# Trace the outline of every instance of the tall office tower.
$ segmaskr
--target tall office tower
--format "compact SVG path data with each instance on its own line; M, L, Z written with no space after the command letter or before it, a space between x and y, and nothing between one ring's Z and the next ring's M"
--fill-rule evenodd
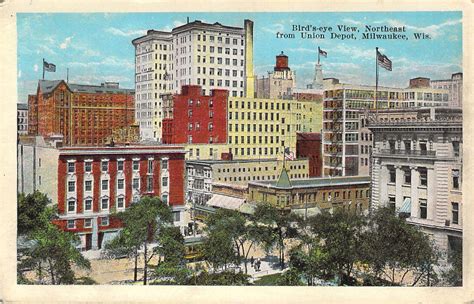
M252 49L253 31L253 22L245 19L244 28L228 26L219 23L209 24L197 20L175 28L168 32L149 30L145 36L132 40L136 53L136 80L137 100L136 104L137 116L142 139L153 139L162 143L162 100L159 94L172 93L179 93L182 85L200 85L204 96L214 89L227 89L231 97L244 97L249 89L253 98L253 78ZM246 83L250 83L250 87L246 87ZM247 77L252 81L246 81Z

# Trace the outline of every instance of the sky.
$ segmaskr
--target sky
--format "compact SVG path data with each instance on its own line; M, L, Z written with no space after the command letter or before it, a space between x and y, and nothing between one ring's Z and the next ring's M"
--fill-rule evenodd
M93 13L89 14L53 13L18 13L17 18L18 52L18 102L27 102L27 94L35 94L38 80L42 77L42 59L55 64L57 68L55 73L46 73L45 79L66 79L66 71L68 67L70 83L97 84L106 81L118 81L123 88L134 88L134 47L130 41L145 34L148 29L169 31L174 27L184 24L186 19L242 27L245 19L254 20L254 67L256 75L261 77L274 68L276 55L282 51L289 56L289 67L296 72L297 87L303 88L312 81L318 46L329 54L322 61L324 77L335 77L346 83L375 85L375 47L393 61L393 72L380 70L379 85L395 87L406 87L411 77L428 77L432 79L449 79L452 73L462 72L462 12L454 12L326 13L284 13ZM328 33L324 39L301 39L298 32L295 39L277 39L276 33L292 33L292 25L309 25L332 27L335 33L337 25L357 26L360 31L357 40L345 40L329 39ZM409 40L361 40L360 35L366 26L405 26ZM417 40L412 38L415 32L428 34L432 39Z

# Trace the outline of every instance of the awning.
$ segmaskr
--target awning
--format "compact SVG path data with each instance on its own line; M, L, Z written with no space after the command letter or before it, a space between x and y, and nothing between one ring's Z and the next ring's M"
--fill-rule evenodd
M101 244L103 249L104 247L107 243L111 241L116 237L117 237L119 232L117 231L113 231L111 232L104 232L103 237L102 244Z
M244 199L228 196L218 194L214 194L210 200L208 201L206 205L213 207L228 209L233 210L238 210L240 207L245 201Z
M216 210L212 207L203 205L195 204L192 208L196 210L197 210L205 212L214 213Z
M315 216L321 213L321 209L318 207L314 207L310 208L307 208L307 216L310 217ZM299 216L304 217L306 210L305 208L299 208L297 209L292 209L291 212Z
M411 214L411 199L409 198L405 198L405 199L402 206L399 210L399 213L404 213Z

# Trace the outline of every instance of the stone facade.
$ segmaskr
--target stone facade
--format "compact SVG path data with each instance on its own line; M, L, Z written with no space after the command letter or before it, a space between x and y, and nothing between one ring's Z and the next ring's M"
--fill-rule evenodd
M379 115L372 113L368 120L368 128L373 132L374 136L372 179L372 208L388 205L399 212L406 213L408 222L420 227L432 237L438 247L445 252L449 249L453 239L458 239L462 237L462 150L463 143L462 130L462 109L440 108L431 108L405 113L395 110L385 112Z

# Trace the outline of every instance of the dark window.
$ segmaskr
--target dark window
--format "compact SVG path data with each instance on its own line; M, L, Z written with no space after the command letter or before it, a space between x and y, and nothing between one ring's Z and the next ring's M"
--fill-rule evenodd
M390 196L389 198L389 202L388 203L390 208L394 213L395 211L396 205L395 201L395 197L394 196Z
M389 174L390 178L389 182L391 183L395 183L396 181L396 171L395 167L392 166L388 168L389 170Z
M459 170L452 170L453 189L459 189Z
M421 168L419 169L420 179L420 185L423 186L427 186L427 169L425 168Z
M427 201L423 199L421 199L419 200L420 214L420 218L425 219L427 218Z
M453 141L452 143L454 156L457 157L459 156L460 149L459 148L459 141Z
M455 224L459 224L459 203L452 202L452 223Z
M404 168L404 183L407 184L411 184L411 172L410 168Z

